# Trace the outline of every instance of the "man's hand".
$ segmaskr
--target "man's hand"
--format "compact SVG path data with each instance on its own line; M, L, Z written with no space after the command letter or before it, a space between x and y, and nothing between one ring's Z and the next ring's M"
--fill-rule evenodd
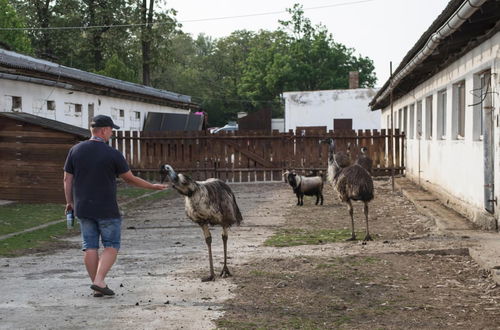
M153 184L155 190L164 190L169 188L169 186L168 185L160 184Z
M73 203L67 203L65 209L65 213L69 213L68 212L73 210Z

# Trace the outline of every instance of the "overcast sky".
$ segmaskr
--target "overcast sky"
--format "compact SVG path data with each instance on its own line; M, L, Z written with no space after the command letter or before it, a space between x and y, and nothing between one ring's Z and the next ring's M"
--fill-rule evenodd
M297 0L203 0L167 0L167 7L178 10L177 18L183 25L183 31L195 37L200 33L204 33L215 38L224 37L239 29L257 31L261 29L274 31L278 26L278 20L290 19L284 9L291 8L296 3L302 4L306 15L314 25L321 23L325 25L336 41L356 50L356 53L370 58L374 61L377 78L377 87L381 87L390 76L390 61L392 61L394 71L406 54L447 5L448 0ZM236 16L255 15L249 17L236 17Z

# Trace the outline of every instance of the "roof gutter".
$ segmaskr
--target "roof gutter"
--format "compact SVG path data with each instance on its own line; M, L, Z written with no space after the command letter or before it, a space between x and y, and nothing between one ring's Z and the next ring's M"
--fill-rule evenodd
M462 4L447 21L444 25L443 25L434 33L430 37L424 46L391 80L388 88L383 91L381 95L377 97L376 101L374 102L374 106L383 100L397 85L404 78L410 73L429 56L430 56L443 40L454 32L471 16L488 0L465 0Z

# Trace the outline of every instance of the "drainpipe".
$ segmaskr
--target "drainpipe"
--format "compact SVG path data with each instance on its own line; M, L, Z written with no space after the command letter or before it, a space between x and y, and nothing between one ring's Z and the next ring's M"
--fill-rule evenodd
M418 65L422 63L425 59L433 53L435 49L439 46L440 42L457 30L462 24L480 8L482 4L488 0L465 0L462 4L448 20L445 24L440 27L436 32L432 34L422 49L407 63L405 67L394 76L392 86L389 86L376 100L375 104L384 99L396 85Z

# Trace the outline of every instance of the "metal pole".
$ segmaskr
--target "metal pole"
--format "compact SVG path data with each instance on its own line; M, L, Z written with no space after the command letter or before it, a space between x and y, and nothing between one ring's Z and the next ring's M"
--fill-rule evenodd
M393 82L392 61L390 63L390 91L391 89L390 96L391 111L390 120L391 124L389 138L389 150L391 173L391 179L392 189L393 193L395 191L394 172L394 152L393 147L394 143L393 142L394 136L393 115L393 85L392 87Z

